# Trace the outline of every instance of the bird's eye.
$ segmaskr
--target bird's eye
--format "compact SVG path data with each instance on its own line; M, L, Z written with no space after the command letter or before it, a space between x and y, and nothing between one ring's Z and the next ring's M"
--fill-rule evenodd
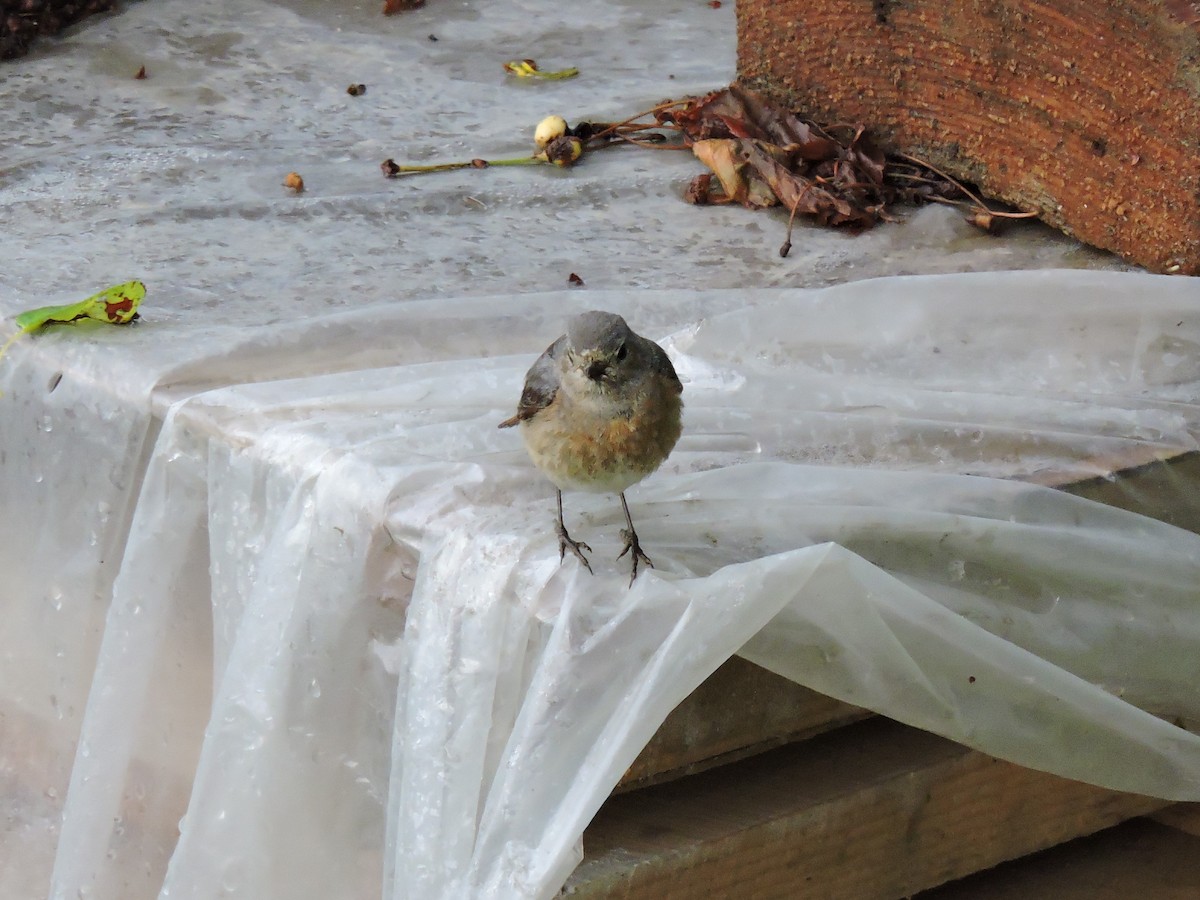
M619 348L617 352L616 357L619 361L625 360L627 356L627 347L625 343L622 343Z

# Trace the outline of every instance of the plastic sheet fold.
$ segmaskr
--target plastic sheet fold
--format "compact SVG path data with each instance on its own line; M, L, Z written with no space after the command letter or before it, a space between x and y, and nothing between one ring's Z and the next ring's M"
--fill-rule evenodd
M1195 723L1200 636L1193 611L1200 594L1200 536L1170 524L1035 483L1118 476L1114 460L1168 473L1196 452L1198 362L1193 298L1182 280L1053 272L863 282L823 291L524 296L503 309L464 301L474 330L492 327L498 354L454 358L452 342L409 365L362 367L182 393L177 358L157 363L169 407L160 426L130 418L154 444L143 474L127 459L126 503L132 511L103 628L57 845L51 896L551 897L577 863L584 826L669 711L734 652L806 686L1020 763L1118 789L1200 800L1200 739L1174 723ZM553 494L510 433L497 430L542 339L523 355L528 322L548 323L585 303L616 308L669 348L685 384L686 434L667 466L628 494L653 569L628 588L626 570L615 562L622 513L614 497L566 494L569 525L595 548L596 577L558 558L551 521ZM212 378L255 348L250 338L213 354ZM420 304L372 316L383 332L423 313ZM358 337L350 320L312 327ZM1056 341L1026 337L1049 319Z

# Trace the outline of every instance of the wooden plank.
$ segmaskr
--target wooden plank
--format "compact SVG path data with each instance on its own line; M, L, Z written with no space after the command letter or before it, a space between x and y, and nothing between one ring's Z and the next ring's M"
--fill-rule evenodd
M824 123L866 123L887 147L906 151L1023 209L1036 210L1043 220L1085 241L1157 272L1200 273L1200 160L1195 141L1200 128L1200 6L1192 0L976 0L952 4L924 0L738 0L738 81Z
M1200 803L1179 803L1168 807L1152 815L1152 819L1161 824L1200 838ZM1195 896L1200 897L1200 890Z
M1200 839L1139 818L1092 836L1072 842L919 895L920 900L1106 900L1145 898L1152 900L1194 900L1200 896Z
M1194 487L1200 483L1200 452L1186 452L1168 460L1156 460L1142 465L1114 470L1114 474L1065 485L1063 489L1073 494L1160 520L1200 534L1200 494Z
M868 899L902 897L1166 806L1164 801L1106 790L1005 763L937 737L878 717L815 738L682 780L614 797L600 810L584 836L585 858L563 889L571 898L622 898L626 900L713 897Z
M670 714L617 786L619 791L697 772L705 768L727 763L867 717L869 712L821 695L735 656L720 667Z

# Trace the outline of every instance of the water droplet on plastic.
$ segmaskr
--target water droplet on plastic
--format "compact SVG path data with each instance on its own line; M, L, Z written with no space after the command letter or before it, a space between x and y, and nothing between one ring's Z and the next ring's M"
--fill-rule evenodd
M228 893L233 893L241 886L243 879L243 867L240 861L236 861L226 865L221 875L220 885L222 890Z
M55 611L61 611L63 604L63 595L61 591L55 590L50 597L50 604Z
M44 477L42 474L39 473L34 475L34 483L39 484L43 483Z
M53 430L53 418L48 414L42 417L40 425L41 430L48 433Z
M321 695L321 689L318 680L314 678L310 681L309 690L310 695L314 698L319 698Z
M51 786L45 790L45 796L52 800L56 799L58 795L57 789Z

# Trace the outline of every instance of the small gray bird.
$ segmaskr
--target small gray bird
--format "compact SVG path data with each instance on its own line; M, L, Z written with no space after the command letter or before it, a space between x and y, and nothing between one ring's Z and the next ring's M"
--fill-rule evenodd
M623 491L656 470L670 454L682 431L682 385L667 355L658 344L633 332L622 317L605 311L588 311L571 318L565 334L552 343L528 371L516 414L499 425L502 429L520 424L527 450L536 466L557 486L557 531L561 560L568 548L591 573L591 566L583 552L591 547L570 537L563 521L562 490L619 494L628 527L621 532L625 545L618 559L631 552L632 566L630 586L636 578L640 562L654 566L641 549Z

